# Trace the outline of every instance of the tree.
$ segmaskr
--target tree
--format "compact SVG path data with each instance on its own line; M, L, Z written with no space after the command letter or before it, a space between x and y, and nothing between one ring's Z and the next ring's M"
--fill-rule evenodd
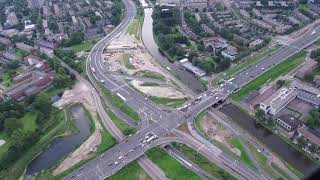
M279 89L285 85L285 80L278 80L276 83L277 89Z
M43 93L39 94L35 99L33 104L33 108L38 111L42 113L46 116L48 115L51 110L51 103L50 98L47 94Z
M264 118L265 116L265 114L263 110L259 109L258 109L255 114L255 117L260 120Z
M71 83L72 83L70 78L66 75L64 74L60 74L60 73L56 75L53 81L53 85L58 88L63 88L70 87Z
M311 127L315 128L319 128L320 126L320 108L315 108L311 110L309 114L309 116L307 120L307 123L306 124Z
M15 130L16 130L22 127L22 125L19 119L13 118L7 118L4 122L4 130L6 133L7 134L11 136Z
M312 143L309 149L311 153L316 153L316 152L318 148L316 144Z
M309 0L299 0L299 4L306 4L308 1Z
M299 147L302 148L304 148L307 144L307 142L304 137L301 136L297 138L297 142Z

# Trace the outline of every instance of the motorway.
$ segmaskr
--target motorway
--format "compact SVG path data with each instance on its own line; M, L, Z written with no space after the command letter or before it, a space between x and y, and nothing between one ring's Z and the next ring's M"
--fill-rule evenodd
M131 0L123 0L126 10L126 14L121 24L109 35L97 43L90 53L88 60L87 72L90 72L91 67L95 69L95 73L87 73L92 83L96 83L92 76L99 81L104 80L104 86L116 95L121 96L125 102L140 115L143 120L148 119L152 122L145 127L139 130L138 133L119 143L107 151L64 178L65 179L104 179L115 173L129 163L143 155L150 148L175 128L186 121L191 120L200 112L218 102L225 99L232 93L261 74L312 43L320 37L320 30L319 28L294 42L293 43L278 50L274 54L241 72L235 75L232 81L223 83L217 87L212 88L201 94L202 99L196 102L194 99L189 103L188 110L184 111L177 110L169 113L163 111L145 97L128 86L124 81L120 81L116 79L105 70L101 55L104 49L115 37L124 32L136 14L136 10L135 6ZM261 176L246 166L240 166L243 168L240 172L250 179L254 179L261 178ZM141 142L150 131L160 138L151 143L146 143L142 144ZM225 157L226 155L221 157L227 162L236 167L241 162L234 161L232 157Z

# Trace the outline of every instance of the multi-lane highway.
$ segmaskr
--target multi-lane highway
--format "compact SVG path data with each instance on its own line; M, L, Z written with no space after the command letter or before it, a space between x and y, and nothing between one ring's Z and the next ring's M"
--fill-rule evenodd
M119 96L144 119L151 120L152 123L138 131L138 133L131 136L127 139L117 144L117 145L64 178L65 179L104 179L113 174L129 163L142 155L155 143L165 136L173 129L182 123L194 118L200 112L218 102L225 99L236 90L274 66L312 43L320 37L320 29L318 28L289 45L284 47L277 51L272 55L254 65L235 75L232 81L223 83L217 87L212 88L198 96L198 100L194 99L188 104L184 111L179 110L169 113L163 111L145 97L131 88L123 81L116 79L105 70L102 58L102 54L104 49L113 39L126 30L136 13L135 6L131 0L124 0L126 11L123 21L111 34L97 43L90 53L87 67L88 75L92 83L96 84L95 79L99 81L114 94ZM234 159L226 156L221 156L225 161L231 163L235 170L241 166L241 173L252 179L259 178L259 174ZM149 143L144 141L148 132L160 138ZM93 68L95 72L89 72Z

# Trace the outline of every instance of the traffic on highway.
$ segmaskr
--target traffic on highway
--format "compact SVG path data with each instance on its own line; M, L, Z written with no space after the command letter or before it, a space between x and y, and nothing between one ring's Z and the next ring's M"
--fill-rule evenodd
M124 0L126 11L125 17L120 25L111 33L106 37L97 43L91 51L87 61L87 69L89 78L92 83L96 83L95 79L101 83L114 94L118 96L128 105L143 117L147 117L153 122L143 127L137 133L130 136L113 147L98 157L89 162L62 179L105 179L118 171L129 163L140 157L163 137L164 137L175 128L185 122L190 121L200 112L209 107L223 103L229 95L237 90L255 78L312 43L320 37L320 28L315 29L313 33L308 34L295 41L291 44L281 48L270 56L260 61L235 75L228 80L223 81L220 85L210 88L176 110L169 113L165 112L138 92L133 89L124 82L117 80L105 70L102 60L101 55L104 49L113 39L126 30L128 26L136 14L136 9L134 3L130 0ZM218 157L231 168L235 170L240 174L251 179L259 179L262 177L256 172L226 153L221 153ZM265 176L261 179L267 179Z

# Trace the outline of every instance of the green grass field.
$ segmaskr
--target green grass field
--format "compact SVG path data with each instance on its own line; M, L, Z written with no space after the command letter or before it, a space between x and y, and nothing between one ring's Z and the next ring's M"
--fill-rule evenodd
M245 150L243 146L240 141L242 141L238 138L231 138L230 140L230 144L231 144L235 147L241 151L240 160L246 164L254 170L258 169L257 168L253 163L251 159Z
M37 118L37 114L33 112L28 112L25 116L21 118L21 121L23 125L23 130L26 131L30 131L34 132L36 130L37 126L36 120Z
M11 79L8 73L5 73L1 75L2 82L1 83L3 86L8 87L11 85Z
M142 70L137 72L133 75L138 76L147 77L161 80L165 80L165 77L161 74L159 73L146 70Z
M202 135L206 135L204 131L201 127L201 122L203 118L206 113L205 109L204 111L200 112L195 118L195 125L198 131L202 133L204 134Z
M132 162L123 168L115 174L108 178L106 179L109 180L150 180L152 179L139 165L136 161L134 161Z
M162 169L168 178L172 180L181 180L185 179L192 180L198 180L202 179L193 172L182 165L176 160L172 157L163 149L159 147L156 147L152 149L147 151L146 153L149 158Z
M143 21L143 17L139 17L139 16L135 18L132 22L128 28L127 32L129 35L133 35L136 39L140 40L141 38L141 28Z
M149 96L149 99L157 104L163 105L171 107L178 107L180 106L189 100L189 98L185 98L175 99L164 98L153 96Z
M133 128L128 125L121 119L108 108L104 101L102 101L104 108L104 109L110 118L115 124L122 132L123 134L127 135L132 134L136 132L136 129Z
M36 130L37 126L36 122L37 114L33 112L28 112L30 113L26 113L25 116L21 118L22 126L23 127L22 130L25 131L30 131L34 132ZM5 155L10 147L10 137L8 137L5 133L1 132L0 135L0 139L5 140L6 142L4 145L0 146L0 160L2 156Z
M193 149L183 144L173 143L173 146L185 155L193 162L195 163L201 168L210 174L214 176L219 179L235 180L237 178L235 178L230 174L223 169L221 168L217 165L210 161L206 158L200 154L198 153Z
M70 47L70 51L71 50L77 53L78 52L82 51L89 52L93 47L99 40L100 39L96 39L92 40L89 40L81 44L78 44Z
M277 45L273 47L272 48L265 51L261 53L257 54L250 58L246 60L240 64L228 70L224 73L222 77L217 78L212 81L212 84L216 84L220 82L221 80L221 79L233 76L235 73L239 72L244 69L253 64L269 56L281 47L280 45Z
M262 87L265 83L268 83L274 80L280 76L285 75L291 71L304 61L306 55L306 51L300 51L302 52L297 53L290 57L285 60L281 63L264 73L250 82L244 86L238 91L231 96L233 100L240 102L248 93L254 90L257 90Z

